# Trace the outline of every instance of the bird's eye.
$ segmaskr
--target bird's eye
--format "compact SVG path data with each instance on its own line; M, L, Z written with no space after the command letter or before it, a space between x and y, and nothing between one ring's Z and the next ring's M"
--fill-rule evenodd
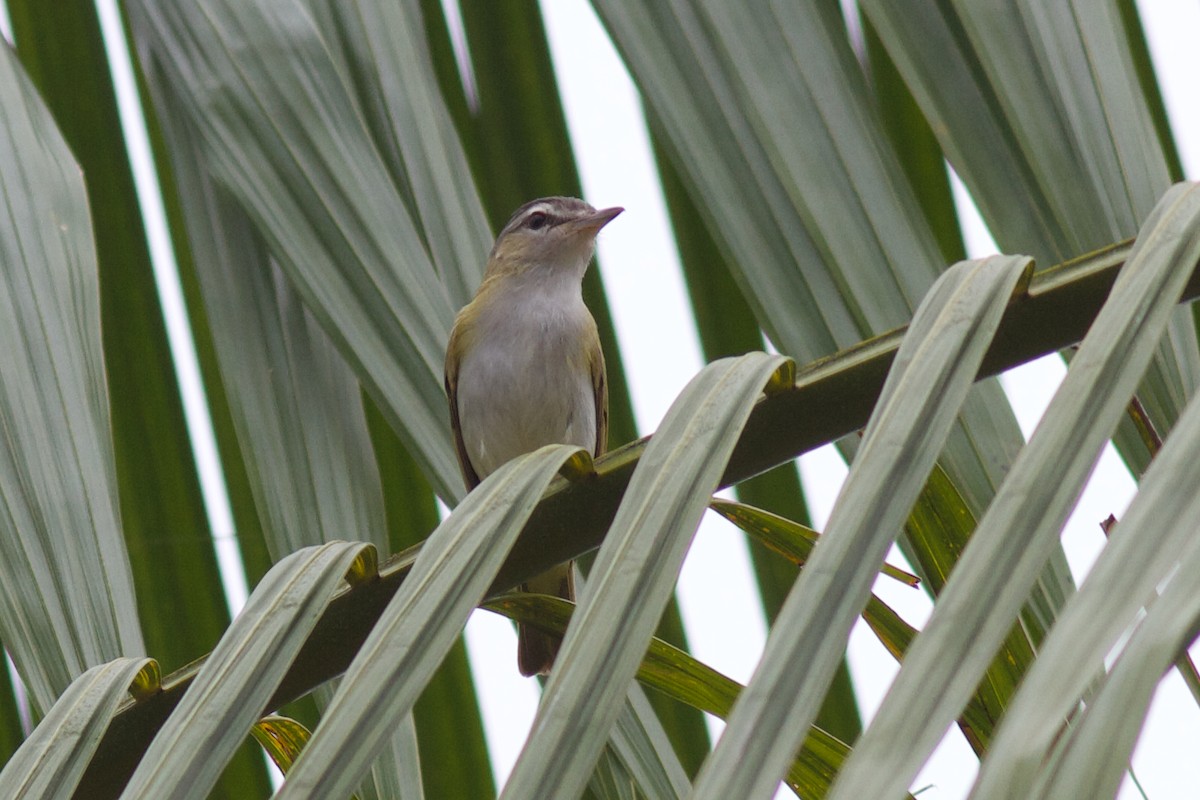
M539 211L529 215L526 225L529 229L534 230L542 229L546 225L548 218L544 212Z

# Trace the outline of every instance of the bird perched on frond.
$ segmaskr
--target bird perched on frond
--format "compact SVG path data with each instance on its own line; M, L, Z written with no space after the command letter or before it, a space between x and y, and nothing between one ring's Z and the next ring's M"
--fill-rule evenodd
M473 300L459 312L451 332L446 358L445 381L458 457L468 491L508 460L552 443L573 444L601 456L607 447L608 409L605 364L595 321L582 300L582 281L593 253L597 233L624 209L617 207L598 210L578 198L550 197L531 201L517 210L499 234L489 256L484 278ZM561 640L530 626L519 625L518 666L523 675L546 674L553 663ZM575 599L570 562L536 577L521 586L521 590Z

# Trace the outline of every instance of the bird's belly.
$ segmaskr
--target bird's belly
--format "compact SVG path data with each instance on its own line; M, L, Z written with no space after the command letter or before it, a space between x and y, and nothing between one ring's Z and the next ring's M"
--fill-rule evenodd
M463 361L458 376L458 404L464 444L473 466L482 479L510 459L549 444L573 444L594 452L596 441L595 395L589 368L547 355L545 347L534 345L520 350L493 348L483 345Z

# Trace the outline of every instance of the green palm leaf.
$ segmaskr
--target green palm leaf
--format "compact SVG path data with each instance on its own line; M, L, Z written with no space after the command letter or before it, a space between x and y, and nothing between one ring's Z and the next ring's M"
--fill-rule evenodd
M3 639L38 709L46 710L83 670L125 654L133 657L143 651L127 553L121 536L107 395L101 351L97 268L84 187L73 158L8 45L0 45L0 106L6 109L0 152L0 194L5 199L0 220L0 261L5 265L0 292L3 346L0 366L0 425L5 432L0 450L0 490L4 512L0 517L0 567L9 600L0 608Z
M902 797L928 753L957 718L982 759L975 797L1111 795L1120 779L1155 686L1196 630L1195 550L1185 521L1195 516L1196 411L1183 412L1200 375L1195 326L1175 300L1200 293L1196 187L1168 188L1173 154L1131 4L862 3L869 38L859 51L835 3L593 0L644 100L705 348L711 358L761 349L764 336L802 365L795 383L772 378L782 360L758 353L703 370L659 431L557 481L567 450L528 457L463 502L440 387L442 350L453 313L475 289L495 222L530 195L579 192L535 3L464 8L464 43L433 0L172 0L125 5L222 456L236 498L237 540L251 577L280 560L209 658L157 681L143 651L169 665L200 654L224 622L173 383L100 56L104 49L91 3L9 1L22 64L0 47L0 554L0 635L42 720L0 774L6 794L261 796L262 766L231 760L262 712L317 690L321 703L293 707L314 734L282 791L370 797L489 796L494 790L460 635L471 609L554 563L601 549L505 797L769 796L783 778L803 796ZM857 430L875 409L863 442L841 439L853 472L823 539L803 545L804 573L759 565L773 633L757 673L744 690L651 639L710 493ZM1099 447L1111 437L1143 480L1140 494L1075 596L1057 536ZM853 750L809 732L819 710L857 737L848 682L825 698L860 613L902 663L900 677ZM997 384L976 378L1078 341L1092 328L1036 437L1024 447ZM1002 248L1051 264L1096 251L1027 281L1028 258L1008 255L944 270L959 240L941 157L964 178ZM916 632L868 593L889 542L897 539L935 601L931 622ZM743 499L803 521L794 471L745 488ZM1133 391L1167 441L1155 464L1121 417ZM616 346L606 339L614 397L614 445L634 436ZM342 585L347 565L365 546L386 553L425 539L429 540ZM678 700L730 718L712 754L699 717ZM300 564L305 601L276 584ZM456 46L479 81L463 83L451 61ZM611 336L594 276L586 292ZM439 527L434 495L457 507ZM530 621L563 625L533 603Z

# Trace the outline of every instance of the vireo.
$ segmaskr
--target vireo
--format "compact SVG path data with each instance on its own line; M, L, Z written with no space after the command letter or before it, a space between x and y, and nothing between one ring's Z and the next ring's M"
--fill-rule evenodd
M624 210L619 207L597 210L579 198L551 197L535 200L519 208L499 234L489 256L484 278L473 300L459 312L451 331L445 365L445 381L458 457L468 490L508 460L552 443L574 444L601 456L606 449L608 409L605 364L596 325L582 298L582 283L599 230ZM523 675L547 674L553 662L561 640L529 626L518 625L518 666ZM522 584L521 590L575 599L570 562Z

